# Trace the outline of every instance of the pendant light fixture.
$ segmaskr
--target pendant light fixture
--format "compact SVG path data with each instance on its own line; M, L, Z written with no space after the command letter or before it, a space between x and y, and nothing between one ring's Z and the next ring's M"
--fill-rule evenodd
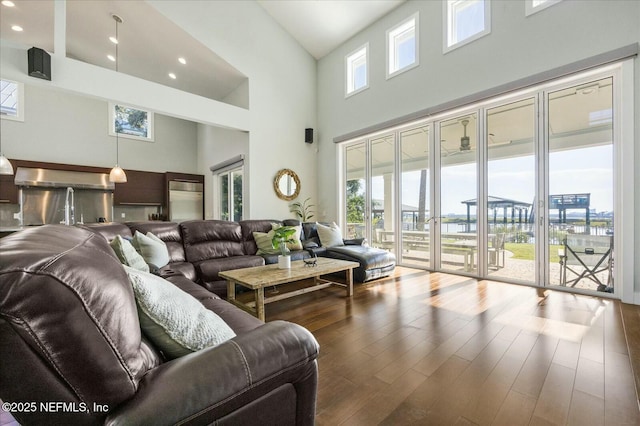
M116 165L111 170L109 176L109 181L116 183L127 183L127 177L123 169L118 165L119 161L119 137L117 129L114 129L116 137ZM115 14L113 14L112 17L115 22L115 29L116 31L114 45L115 43L115 69L118 73L118 47L119 43L118 34L118 24L122 24L123 22L122 18ZM113 119L116 119L115 115Z
M14 174L14 170L12 165L8 159L8 158L3 155L2 152L1 143L2 139L0 137L0 175L12 175Z

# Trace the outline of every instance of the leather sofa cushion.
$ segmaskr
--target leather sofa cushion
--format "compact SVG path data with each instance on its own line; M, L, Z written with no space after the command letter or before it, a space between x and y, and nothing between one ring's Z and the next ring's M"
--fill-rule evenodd
M49 367L53 370L89 405L97 403L114 407L135 394L141 377L157 363L142 340L133 292L125 271L104 237L88 230L60 225L44 225L7 236L2 241L0 268L0 310L13 329Z
M124 224L115 222L109 223L92 223L88 224L76 225L76 227L88 229L101 235L109 242L113 240L118 235L123 237L131 239L133 235L129 227Z
M310 258L311 256L307 250L303 250L290 251L291 260L294 261L306 259ZM278 254L269 254L267 255L262 255L265 261L265 264L273 264L278 263Z
M246 256L240 256L226 257L214 259L209 259L196 264L196 268L202 280L209 282L223 280L218 276L219 272L229 270L257 266L261 266L266 264L262 256L248 255Z
M129 222L125 224L130 228L132 234L138 231L144 234L150 232L162 240L167 246L170 258L170 262L185 262L186 260L180 229L178 224L173 222L151 221L144 222Z
M348 246L343 246L327 248L327 256L338 259L358 261L364 269L371 269L395 265L396 260L393 254L385 250L364 246L350 245Z
M227 297L227 280L221 280L214 281L201 281L201 285L209 291L224 299L228 298Z
M194 264L208 259L227 258L245 255L242 239L241 228L239 224L234 222L215 220L196 220L183 222L179 225L182 233L185 250L186 260ZM201 278L207 280L202 275Z
M196 270L193 264L186 262L173 262L159 269L159 275L164 278L174 275L178 274L182 275L192 281L197 281L197 277Z
M225 322L238 336L256 328L264 324L261 320L238 308L226 301L219 298L212 298L201 301L201 302L206 308L214 312L225 321Z
M183 291L189 294L201 302L207 299L219 299L220 297L214 294L206 289L200 285L190 280L186 277L182 275L177 274L171 276L165 277L166 280L172 283Z
M305 241L310 242L314 242L320 246L321 245L319 237L317 230L317 223L319 223L326 226L330 226L332 224L329 222L302 222L303 245Z

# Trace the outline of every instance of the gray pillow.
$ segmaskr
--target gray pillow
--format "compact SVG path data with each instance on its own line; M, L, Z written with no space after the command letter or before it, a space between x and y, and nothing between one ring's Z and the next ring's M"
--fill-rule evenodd
M322 246L326 247L330 247L343 246L344 244L342 237L342 233L338 225L333 222L330 226L326 226L319 223L316 223L318 235Z
M149 268L143 257L139 254L130 242L118 235L110 243L115 253L123 265L129 266L141 271L149 272Z
M169 263L170 259L168 249L165 242L150 232L145 235L136 230L133 239L133 245L143 257L146 263L154 265L159 268L161 268Z
M207 309L197 300L192 296L160 277L125 266L126 271L133 288L137 304L141 327L144 333L164 354L167 359L173 359L206 348L216 346L234 337L235 333L218 315Z

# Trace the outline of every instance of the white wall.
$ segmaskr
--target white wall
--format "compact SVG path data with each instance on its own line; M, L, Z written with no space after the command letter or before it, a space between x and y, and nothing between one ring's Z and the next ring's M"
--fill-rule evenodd
M23 122L3 119L0 123L0 136L2 140L3 150L9 158L36 161L92 166L112 168L116 161L116 138L108 135L109 109L108 102L46 87L25 84L25 118ZM198 171L196 164L197 132L196 123L162 115L155 114L154 142L147 142L120 137L120 166L126 169L161 172L170 171L193 173Z
M248 175L249 171L249 137L248 133L199 124L198 127L198 173L205 175L205 219L214 219L214 215L213 194L215 190L213 176L210 167L242 154L247 159L245 167L245 174L243 182L246 188L245 193L248 193L250 179ZM250 200L246 199L243 202L243 207L247 212L250 207Z
M316 128L316 60L293 39L255 2L237 1L161 1L149 2L156 8L248 77L250 121L248 168L251 183L248 189L250 201L249 211L244 213L246 218L280 218L293 217L288 208L288 203L277 198L272 187L272 181L279 169L290 168L297 172L301 180L301 199L316 196L316 144L304 144L304 128ZM213 143L208 149L216 151L218 147ZM220 161L215 161L205 167Z
M244 130L248 130L248 110L239 107L178 90L173 88L66 57L61 53L51 54L51 68L52 80L48 81L31 77L27 73L27 48L19 48L2 42L0 53L0 74L3 78L23 82L31 85L52 88L104 100L111 100L134 106L150 109L163 114L202 123Z

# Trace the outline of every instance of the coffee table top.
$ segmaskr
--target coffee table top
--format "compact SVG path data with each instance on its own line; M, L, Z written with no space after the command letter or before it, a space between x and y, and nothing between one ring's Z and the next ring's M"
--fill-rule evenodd
M317 258L317 262L316 266L307 266L302 260L296 261L291 261L291 269L281 269L275 264L224 271L219 273L220 277L233 281L241 283L249 288L256 289L264 287L287 283L323 275L355 268L359 266L359 262L355 262L326 258Z

